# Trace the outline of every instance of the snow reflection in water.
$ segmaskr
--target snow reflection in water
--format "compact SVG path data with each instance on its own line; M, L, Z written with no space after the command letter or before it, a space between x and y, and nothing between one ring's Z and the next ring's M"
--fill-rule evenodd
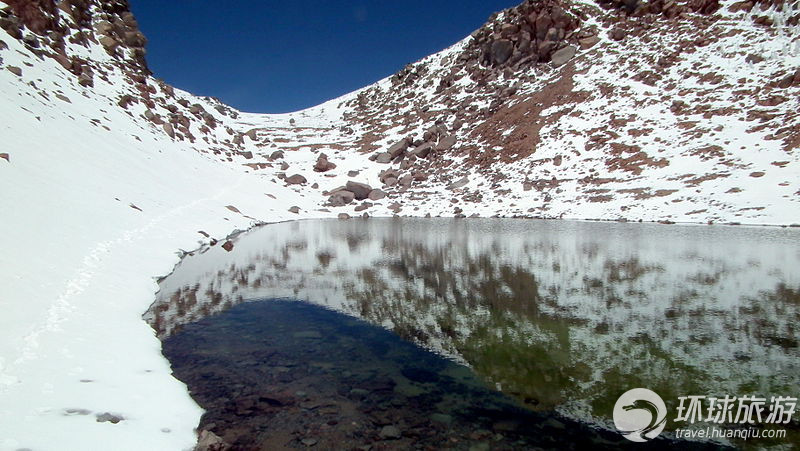
M184 325L250 299L287 298L306 300L390 329L400 336L470 366L479 376L538 411L558 410L587 421L607 423L616 397L631 387L647 387L659 393L673 412L677 397L691 394L726 395L798 395L800 368L797 325L800 314L800 235L797 229L485 219L400 219L298 221L267 226L239 236L230 254L218 246L186 258L161 285L161 292L146 316L163 339Z

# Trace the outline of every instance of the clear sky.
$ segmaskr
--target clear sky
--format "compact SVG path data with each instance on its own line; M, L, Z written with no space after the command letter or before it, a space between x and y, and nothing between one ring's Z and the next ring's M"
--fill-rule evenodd
M357 0L353 1L317 0L288 0L280 2L268 0L130 0L131 7L149 41L147 59L155 76L194 94L214 96L239 109L251 112L288 112L315 105L372 83L399 70L406 64L443 49L463 38L483 24L491 13L518 4L523 0Z

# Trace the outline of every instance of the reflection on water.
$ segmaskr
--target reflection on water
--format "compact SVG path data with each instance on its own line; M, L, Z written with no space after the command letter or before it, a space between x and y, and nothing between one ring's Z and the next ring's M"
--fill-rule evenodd
M616 398L630 387L647 387L659 393L673 412L677 397L695 394L796 396L800 374L798 322L800 315L800 230L787 229L487 219L483 220L401 219L335 221L304 221L271 225L240 236L230 254L216 247L185 259L163 283L157 300L145 316L163 338L187 324L250 299L280 297L306 300L363 319L467 365L487 381L538 411L556 410L583 420L607 424Z
M187 384L193 396L206 411L199 428L215 432L235 449L287 449L314 442L317 449L435 449L492 450L563 449L635 449L635 444L610 431L596 431L576 421L524 409L515 400L488 388L467 368L412 344L383 329L321 307L296 301L270 300L241 304L225 312L191 324L164 340L163 351L171 362L175 376ZM674 444L663 438L651 444L657 449L668 449Z

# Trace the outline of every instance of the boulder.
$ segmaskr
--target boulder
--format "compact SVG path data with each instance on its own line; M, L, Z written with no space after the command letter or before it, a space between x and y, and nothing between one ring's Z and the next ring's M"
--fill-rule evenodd
M592 36L584 38L579 40L579 44L582 50L585 50L590 48L600 42L600 38L599 37L595 35L596 36Z
M427 173L420 171L418 171L413 174L413 180L416 181L425 181L429 178L428 177Z
M435 151L442 151L447 150L451 148L455 145L456 141L456 135L449 135L440 139L434 148Z
M117 40L112 37L108 36L104 36L99 39L100 43L107 52L112 53L121 44Z
M391 169L383 171L380 172L378 177L380 181L385 183L386 178L395 178L395 179L399 178L400 174L400 172L394 169Z
M171 138L175 138L175 133L173 125L169 123L164 123L163 125L163 129L166 134Z
M411 140L407 138L404 138L393 145L389 148L387 152L392 160L396 158L402 154L409 146L411 144Z
M411 154L419 158L424 158L428 156L434 145L430 142L425 142L411 151Z
M375 162L382 164L385 164L390 163L393 159L390 153L386 152L385 152L378 154L375 160Z
M318 158L313 168L314 172L325 172L336 168L336 164L329 162L325 153L321 153Z
M272 160L280 159L284 157L284 155L283 151L277 150L279 151L274 151L270 156L269 158Z
M369 185L352 181L348 181L345 186L345 190L352 192L356 200L362 200L367 199L372 189Z
M22 71L21 68L14 66L7 66L7 68L10 72L19 77L20 76L22 75Z
M369 193L368 198L369 200L376 201L382 199L386 197L386 193L383 191L379 189L374 189Z
M410 188L411 185L413 181L413 178L411 174L406 174L399 179L398 182L402 188Z
M552 54L551 59L552 64L556 67L560 66L564 64L574 57L576 53L577 49L573 45L569 45L556 51Z
M445 188L449 190L454 190L463 187L469 183L469 180L467 176L465 176L450 184Z
M80 85L86 87L93 87L93 76L89 73L85 71L83 72L82 72L78 79L79 86Z
M513 52L513 42L507 39L499 39L492 43L490 52L491 60L497 65L505 63L509 59Z
M101 20L95 25L95 29L99 35L109 35L113 32L113 27L111 23L105 20Z
M335 207L347 205L355 200L355 195L353 192L346 190L338 190L330 195L328 202L330 205Z
M612 30L609 34L609 36L612 40L616 41L620 41L624 40L627 35L626 31L624 29L617 27Z
M40 47L40 43L36 36L32 34L26 34L23 38L23 42L28 46L32 48L38 48Z
M289 208L288 211L295 214L299 214L300 210L301 209L297 206L293 206Z
M147 43L147 40L143 33L137 30L138 31L131 31L125 32L123 37L125 45L132 47L145 47Z
M285 182L289 185L300 184L305 184L308 180L303 176L299 174L295 174L291 176L286 178Z

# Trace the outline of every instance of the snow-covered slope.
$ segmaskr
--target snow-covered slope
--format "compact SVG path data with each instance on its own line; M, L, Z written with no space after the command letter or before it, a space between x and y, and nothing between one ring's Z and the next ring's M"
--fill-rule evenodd
M152 330L140 318L157 288L154 278L168 273L184 250L190 250L261 222L340 215L485 215L790 224L799 220L798 95L800 84L796 3L723 4L721 9L678 3L650 2L630 16L617 6L581 2L531 1L498 15L470 37L373 85L305 111L279 115L240 113L211 98L200 98L171 87L149 75L144 57L145 42L124 0L3 0L0 9L0 307L0 449L99 449L109 442L117 449L182 449L194 444L193 429L201 412L171 375ZM107 412L125 418L117 424L98 421ZM350 202L353 192L373 189L369 198Z

